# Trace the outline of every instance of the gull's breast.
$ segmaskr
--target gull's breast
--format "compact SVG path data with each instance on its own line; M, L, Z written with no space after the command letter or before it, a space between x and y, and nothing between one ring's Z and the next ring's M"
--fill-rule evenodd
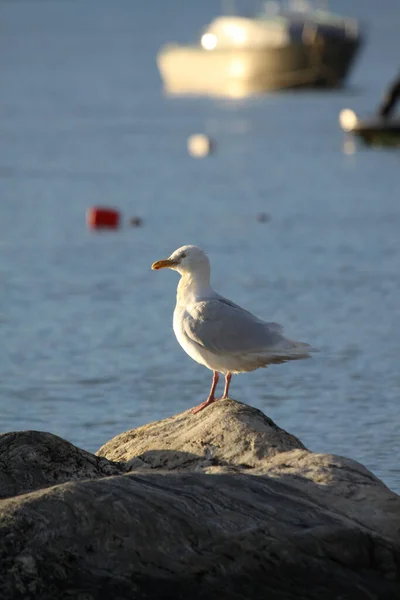
M185 331L184 324L186 309L177 306L174 312L173 321L173 330L180 345L187 354L195 361L211 370L220 372L225 374L229 372L236 373L253 370L261 365L254 366L246 361L245 357L213 352L207 349L190 338Z
M173 329L178 342L183 349L193 360L210 368L207 362L207 356L208 352L195 342L188 337L184 328L184 323L185 309L177 306L175 309L173 317Z

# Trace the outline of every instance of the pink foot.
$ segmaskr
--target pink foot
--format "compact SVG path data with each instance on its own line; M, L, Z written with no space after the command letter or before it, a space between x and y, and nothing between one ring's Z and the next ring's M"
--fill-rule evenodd
M210 396L206 401L197 406L192 409L192 413L195 414L196 414L211 404L217 400L214 396Z

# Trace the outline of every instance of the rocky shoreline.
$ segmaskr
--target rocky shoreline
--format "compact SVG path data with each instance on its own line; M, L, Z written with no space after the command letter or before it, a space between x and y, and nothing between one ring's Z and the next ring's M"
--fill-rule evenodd
M338 456L312 453L295 437L280 428L260 411L231 399L217 402L195 416L190 411L120 434L100 448L95 456L50 433L32 431L8 433L0 435L0 598L4 600L34 599L47 600L70 599L89 600L162 599L311 600L399 600L400 594L400 498L358 462Z

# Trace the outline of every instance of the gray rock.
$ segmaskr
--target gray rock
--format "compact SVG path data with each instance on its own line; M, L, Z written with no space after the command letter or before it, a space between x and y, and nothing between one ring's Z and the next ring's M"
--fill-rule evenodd
M96 457L51 434L35 432L8 433L0 437L0 598L53 600L75 598L82 600L168 599L307 600L398 600L400 596L400 498L357 462L336 456L312 454L295 437L285 432L257 410L231 400L216 403L195 416L191 411L121 434L103 446Z
M14 496L57 484L79 479L92 479L117 474L123 471L122 467L107 460L80 449L59 437L49 433L34 431L24 431L0 434L0 498Z

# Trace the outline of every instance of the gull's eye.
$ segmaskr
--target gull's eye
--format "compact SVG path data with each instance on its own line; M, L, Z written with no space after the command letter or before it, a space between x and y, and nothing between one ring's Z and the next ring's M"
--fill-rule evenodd
M184 252L183 252L180 257L182 259L186 257L186 253Z

